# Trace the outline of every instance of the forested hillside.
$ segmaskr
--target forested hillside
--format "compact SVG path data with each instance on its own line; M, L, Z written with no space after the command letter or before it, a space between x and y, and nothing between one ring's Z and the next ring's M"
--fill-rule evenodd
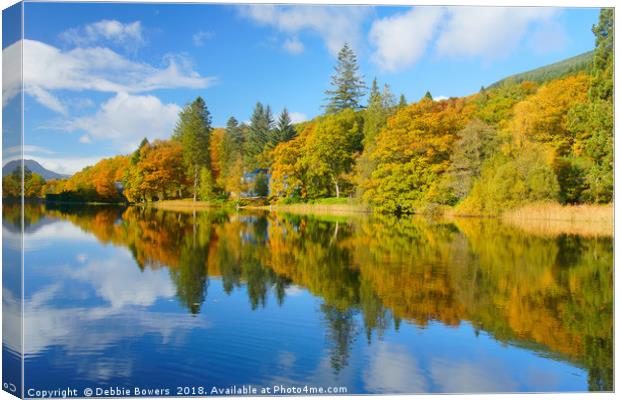
M589 72L592 67L594 56L594 52L591 51L548 65L510 76L492 84L488 87L496 87L511 81L515 83L520 83L525 81L529 81L539 83L543 83L550 80L576 74L580 72Z
M557 202L562 204L609 203L613 197L613 10L602 9L598 25L593 27L597 47L593 52L507 79L469 96L436 101L429 92L420 100L409 104L401 94L398 102L389 85L380 86L375 78L368 90L359 72L356 56L346 43L340 52L322 116L294 126L286 110L276 119L268 105L257 103L249 124L240 123L232 116L225 128L213 128L205 100L199 98L184 108L170 140L150 142L145 139L133 154L103 160L65 180L49 181L35 194L57 200L138 202L189 197L207 201L234 201L247 191L273 202L304 202L329 197L356 199L379 211L397 213L430 212L448 208L470 215L496 214L532 202ZM248 173L254 173L255 179L246 179Z

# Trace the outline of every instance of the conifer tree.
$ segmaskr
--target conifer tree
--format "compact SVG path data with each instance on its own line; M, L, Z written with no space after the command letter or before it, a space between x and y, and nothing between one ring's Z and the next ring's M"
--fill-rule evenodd
M338 54L338 59L334 75L332 75L331 82L332 89L326 91L327 99L327 103L324 107L327 113L335 113L348 108L356 110L360 108L360 100L365 94L366 87L362 77L358 73L359 68L356 55L346 42Z
M432 102L433 98L431 94L430 91L427 90L423 98L426 99L431 100Z
M241 126L239 125L238 120L234 117L230 117L227 122L226 131L227 136L235 143L240 146L243 142L243 132Z
M356 170L358 187L358 196L363 194L364 188L377 164L369 157L376 147L376 138L380 131L386 124L387 118L394 112L395 100L390 90L389 85L385 84L382 92L379 92L376 77L373 81L370 92L368 105L365 111L363 130L364 136L363 143L364 149L357 161Z
M209 140L212 128L211 125L211 116L203 99L199 96L196 100L186 106L179 114L179 120L173 134L173 139L181 143L183 150L183 159L189 174L193 181L193 200L196 201L197 197L199 184L200 170L203 166L208 166L210 161L209 152Z
M364 145L367 147L373 142L376 135L384 125L391 107L393 107L393 97L387 85L384 86L383 93L379 92L376 77L373 81L369 95L369 99L364 120Z
M394 95L392 93L390 89L390 86L386 83L383 88L381 95L383 109L391 111L394 108L396 104Z
M399 101L398 106L399 109L404 107L407 106L407 101L404 94L401 94L400 97Z
M291 119L287 109L285 107L279 117L277 124L275 128L273 137L275 141L274 145L275 144L289 141L296 136L296 132L294 127L293 127Z
M138 163L140 159L140 154L143 147L149 145L149 141L145 136L141 142L137 149L132 153L131 158L131 164L134 165Z
M259 156L263 151L270 140L271 131L273 126L273 118L270 107L258 102L255 107L254 111L251 118L244 149L247 160L247 165L252 169L259 167Z

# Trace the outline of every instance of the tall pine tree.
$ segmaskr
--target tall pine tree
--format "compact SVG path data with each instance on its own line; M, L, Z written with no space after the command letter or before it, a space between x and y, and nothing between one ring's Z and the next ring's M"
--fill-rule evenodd
M271 131L273 127L273 117L269 106L265 106L258 101L251 118L250 125L247 134L244 151L246 158L246 164L250 169L254 169L260 167L260 156L269 142L270 142Z
M275 142L274 144L285 142L290 140L295 137L297 133L292 124L292 122L288 111L285 107L279 117L278 121L275 128L273 137Z
M376 166L376 162L371 159L370 155L374 150L376 146L376 137L386 124L388 118L395 110L395 100L393 95L390 90L389 85L385 84L382 92L380 92L375 78L372 84L367 107L365 111L363 130L364 136L363 143L364 149L357 161L357 171L358 195L362 195L365 187L373 172Z
M327 103L324 107L327 113L335 113L345 109L352 109L356 110L361 108L360 101L365 94L366 87L362 77L358 73L359 68L356 55L346 42L338 54L338 59L334 74L331 79L331 83L332 89L326 91L327 99Z
M238 122L238 120L234 117L230 117L227 122L226 131L227 136L240 147L243 142L243 132L241 127Z
M200 172L201 168L209 166L209 141L212 128L211 125L211 116L203 99L199 96L195 101L187 105L179 114L179 120L173 134L173 139L181 143L183 150L183 157L188 173L193 180L193 200L196 201L198 192Z
M398 106L399 109L404 107L407 106L407 102L406 98L404 94L401 94L400 97L399 101Z
M613 162L614 144L613 91L614 81L613 77L614 71L614 9L607 8L600 11L599 22L592 30L596 38L595 42L594 59L592 71L592 79L589 100L590 105L587 114L590 136L585 145L585 152L590 158L593 164L586 177L589 188L588 192L593 202L609 202L613 200L613 185L614 179Z

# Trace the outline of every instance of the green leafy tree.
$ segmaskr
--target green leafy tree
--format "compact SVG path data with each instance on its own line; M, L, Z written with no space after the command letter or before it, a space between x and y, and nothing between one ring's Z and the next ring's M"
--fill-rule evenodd
M331 83L332 89L326 90L327 99L327 103L324 107L327 113L335 113L350 108L356 110L361 108L360 102L365 93L366 87L362 77L358 73L359 68L356 55L346 42L339 52L337 64L335 68L335 73L331 79Z
M600 10L599 23L592 28L595 38L595 46L592 74L592 86L590 92L591 97L595 99L610 100L613 95L614 48L614 10L610 8L605 8Z
M179 114L179 120L173 134L173 139L178 141L182 144L184 162L189 173L188 174L193 180L193 200L196 201L198 194L200 171L202 167L208 166L210 161L209 148L209 140L212 128L211 125L211 116L203 99L199 96L196 100L186 106Z
M594 53L594 60L591 75L591 83L587 103L575 106L568 114L568 123L569 129L583 146L576 149L576 156L585 158L585 163L583 173L585 181L585 187L582 193L583 199L595 203L606 203L612 201L613 195L613 152L614 142L613 131L614 127L613 112L614 107L613 96L614 44L613 40L614 26L614 15L612 9L602 9L599 18L599 23L592 28L596 39L596 47Z
M474 119L467 124L457 135L458 137L454 144L450 158L451 164L448 175L448 186L457 201L466 197L470 190L475 179L479 177L483 163L494 155L499 149L500 140L495 129L481 121Z
M215 199L216 193L216 189L214 180L211 171L206 167L202 167L200 171L200 178L199 195L201 200L206 201L210 201Z
M510 154L499 153L487 162L483 167L480 179L476 180L469 195L459 207L461 212L477 215L498 215L505 211L526 203L537 202L550 202L559 200L560 187L552 167L547 163L548 151L542 144L527 143Z
M322 118L306 142L304 158L310 181L310 186L314 189L313 198L331 194L340 197L343 187L351 184L350 174L354 165L355 153L361 150L363 120L350 108L337 114L329 115Z

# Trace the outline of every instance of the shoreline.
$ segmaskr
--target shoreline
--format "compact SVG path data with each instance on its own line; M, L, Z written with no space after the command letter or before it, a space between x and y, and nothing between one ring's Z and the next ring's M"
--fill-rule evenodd
M413 214L409 216L423 216L452 219L494 219L504 223L532 233L555 234L576 234L590 236L614 236L614 204L594 205L563 205L555 203L532 203L507 211L500 215L484 215L460 214L453 208L445 208L437 215ZM358 216L371 215L375 212L367 205L344 202L333 204L327 203L307 203L254 205L250 204L238 205L231 202L218 202L194 201L190 199L176 199L136 204L133 206L150 207L168 211L185 212L214 209L243 210L253 210L304 215L347 216ZM48 202L52 204L78 205L82 204L95 205L121 205L117 203L68 203Z

